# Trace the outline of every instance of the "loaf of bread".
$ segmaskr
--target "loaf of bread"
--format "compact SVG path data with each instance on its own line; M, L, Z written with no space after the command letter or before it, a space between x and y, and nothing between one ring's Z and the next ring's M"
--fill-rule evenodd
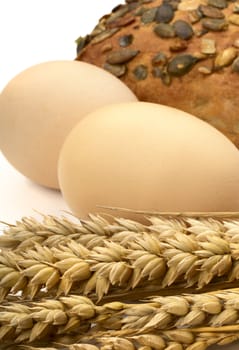
M168 105L188 112L208 122L226 135L239 147L239 2L223 0L127 0L125 4L120 5L113 9L111 14L106 15L101 18L91 34L77 39L77 60L85 61L106 69L127 84L140 100Z

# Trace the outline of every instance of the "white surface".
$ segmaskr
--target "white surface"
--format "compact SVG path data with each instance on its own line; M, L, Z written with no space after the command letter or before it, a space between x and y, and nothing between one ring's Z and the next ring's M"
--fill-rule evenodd
M30 181L14 169L0 153L0 220L9 223L15 223L15 221L20 219L24 216L29 216L40 217L38 212L43 214L62 215L67 211L70 211L63 199L59 191L48 189L40 186Z
M75 59L75 48L74 40L79 36L89 33L102 15L110 11L121 0L91 0L87 1L79 0L0 0L0 41L1 45L0 66L0 92L8 81L21 71L32 65L45 61L59 59ZM62 215L65 210L69 210L60 193L56 191L46 189L33 183L13 169L0 152L0 221L12 223L24 216L39 216L36 211L47 214ZM238 350L239 343L227 346L214 346L210 350Z

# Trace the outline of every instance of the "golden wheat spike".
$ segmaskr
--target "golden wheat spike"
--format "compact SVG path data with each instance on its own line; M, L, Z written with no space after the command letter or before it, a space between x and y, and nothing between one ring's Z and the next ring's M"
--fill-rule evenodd
M17 221L15 225L5 223L6 227L1 237L0 235L0 247L4 249L17 250L23 250L32 246L37 243L51 247L71 240L78 241L85 244L89 240L95 238L97 245L101 240L101 234L105 239L105 232L102 231L101 227L104 223L104 219L94 217L94 221L98 221L98 225L94 224L94 231L89 227L85 227L80 222L72 221L66 218L59 218L48 215L43 215L43 220L39 221L34 218L23 217L21 221ZM93 216L91 216L93 220Z
M15 233L10 233L18 227L11 227L9 232L2 236L3 247L0 253L0 296L2 300L10 293L22 292L24 296L32 298L38 295L42 288L46 288L46 293L61 294L77 293L91 296L100 300L107 295L113 298L138 298L140 294L145 295L157 293L175 294L175 288L180 291L187 287L189 292L193 289L201 291L211 289L229 288L237 285L239 277L239 223L238 219L181 217L171 218L161 216L149 217L149 224L145 225L129 220L116 218L114 222L109 222L97 216L91 216L90 220L84 222L76 230L74 225L62 235L68 239L56 245L50 245L47 237L40 245L37 237L36 241L31 237L28 249L26 243L14 250L6 249L6 237L16 238ZM45 220L55 221L57 230L48 230L51 223L47 222L48 228L44 233L48 232L53 237L59 235L60 229L58 225L62 220L48 216ZM28 234L31 230L35 236L42 224L25 218L23 223L28 224ZM75 241L71 236L71 232L77 230L78 237ZM20 230L17 234L18 240L23 241Z
M122 218L115 218L109 222L101 216L89 215L90 220L72 221L63 217L59 218L48 215L43 215L43 219L41 222L33 218L24 217L21 221L17 221L15 225L6 224L6 228L3 235L0 238L0 247L11 249L23 249L28 248L35 243L52 247L70 240L76 241L85 245L90 245L89 248L94 246L94 244L99 245L101 241L107 237L117 240L123 241L123 238L127 239L127 234L139 234L143 232L156 232L162 235L169 235L178 232L190 232L191 227L195 233L204 232L215 232L223 234L226 231L234 230L238 233L239 231L238 226L239 214L234 213L216 214L210 216L205 213L193 213L189 214L171 213L162 213L155 216L147 215L148 224L144 225L138 222Z
M229 287L231 282L235 285L239 276L239 265L238 261L239 249L239 221L230 219L182 217L178 218L156 217L150 217L148 226L129 220L116 218L114 222L110 223L98 216L91 216L90 220L84 222L76 227L63 219L63 226L60 219L46 216L43 224L31 219L23 219L24 225L28 225L28 233L32 233L28 250L26 240L24 247L20 245L17 249L12 251L6 248L6 236L15 241L17 232L17 242L23 242L24 238L20 239L22 230L18 231L18 225L12 227L0 239L0 243L3 247L0 256L0 292L2 300L9 292L14 293L22 291L25 296L35 297L44 286L48 291L57 290L57 294L68 294L72 292L95 296L99 299L110 293L110 295L133 297L135 293L143 293L165 292L164 288L171 288L173 294L175 288L194 288L201 289L206 286L216 289ZM49 244L48 237L59 236L60 226L71 227L63 232L63 238L67 237L66 241L62 241L56 246ZM39 244L37 232L43 232L46 239ZM71 237L71 233L79 235L76 240ZM41 225L48 225L48 229L42 230ZM53 229L52 221L57 226ZM25 237L26 227L23 232Z
M19 298L15 298L15 302L6 302L0 305L0 341L2 342L10 340L14 338L16 343L24 341L31 342L45 338L49 334L54 335L58 334L65 335L69 333L73 335L82 334L86 331L96 329L101 332L122 330L122 332L138 334L145 333L156 333L163 330L173 329L187 329L196 332L206 332L208 329L216 331L239 331L239 289L227 290L201 294L188 294L162 297L158 296L150 298L140 302L131 304L130 303L116 302L106 303L100 306L93 303L89 298L77 295L71 295L67 297L60 297L58 300L52 299L41 300L36 302L23 301Z
M213 344L229 344L239 338L238 314L238 289L222 290L217 289L236 286L239 278L239 214L231 213L223 213L215 215L198 213L152 215L148 214L148 225L122 218L116 218L110 222L98 216L90 216L89 220L77 224L50 216L45 216L42 223L32 219L25 218L14 226L9 226L4 235L0 237L0 273L1 299L7 299L0 304L0 350L20 349L37 350L113 350L204 350ZM102 304L93 304L94 299L99 300L113 299L116 301ZM185 294L185 291L201 292L208 289L215 291L203 294ZM184 294L161 297L160 294L176 294L175 292ZM18 292L22 293L20 300L12 295ZM27 301L24 297L36 298L35 301ZM149 297L140 303L141 296ZM39 299L44 294L48 299ZM90 299L82 295L89 295Z
M223 330L216 332L212 329L209 328L206 332L193 332L185 329L179 330L171 330L157 333L157 334L148 333L137 335L123 335L120 331L107 333L97 332L89 336L80 336L77 342L69 342L72 338L55 337L52 342L45 343L36 345L20 345L18 349L33 350L103 350L111 350L115 349L120 350L206 350L209 346L214 344L223 345L230 344L238 340L239 336L238 331L231 332L229 331L223 332ZM15 342L15 347L18 348L18 347ZM10 347L6 349L12 349Z

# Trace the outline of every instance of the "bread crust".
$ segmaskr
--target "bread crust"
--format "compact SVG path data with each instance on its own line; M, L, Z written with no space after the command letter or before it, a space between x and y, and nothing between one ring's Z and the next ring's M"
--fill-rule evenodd
M85 61L106 69L120 78L135 93L139 100L163 104L177 108L190 113L208 122L226 135L239 148L239 19L239 3L233 1L215 0L146 0L144 1L131 1L114 9L112 13L101 18L98 24L91 34L84 38L79 38L77 60ZM173 18L170 20L162 16L167 10L173 8ZM173 37L163 38L164 35Z

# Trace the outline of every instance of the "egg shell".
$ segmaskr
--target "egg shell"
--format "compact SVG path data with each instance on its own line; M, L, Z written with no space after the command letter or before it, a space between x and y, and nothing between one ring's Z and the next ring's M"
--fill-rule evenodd
M220 132L202 120L176 109L156 104L143 102L133 102L104 107L88 115L79 123L73 129L66 139L60 154L58 168L59 183L63 196L73 212L80 218L86 218L89 213L105 213L121 215L121 212L113 212L106 209L101 206L124 208L135 210L157 211L164 212L201 212L234 211L239 210L239 153L236 147ZM133 214L122 212L123 217L139 218Z
M87 63L72 61L51 61L32 66L12 79L2 92L0 96L0 148L11 164L20 172L39 184L54 188L59 188L57 177L57 163L60 149L66 136L75 124L82 119L84 115L98 108L108 104L133 101L137 100L133 93L117 78L102 69Z

